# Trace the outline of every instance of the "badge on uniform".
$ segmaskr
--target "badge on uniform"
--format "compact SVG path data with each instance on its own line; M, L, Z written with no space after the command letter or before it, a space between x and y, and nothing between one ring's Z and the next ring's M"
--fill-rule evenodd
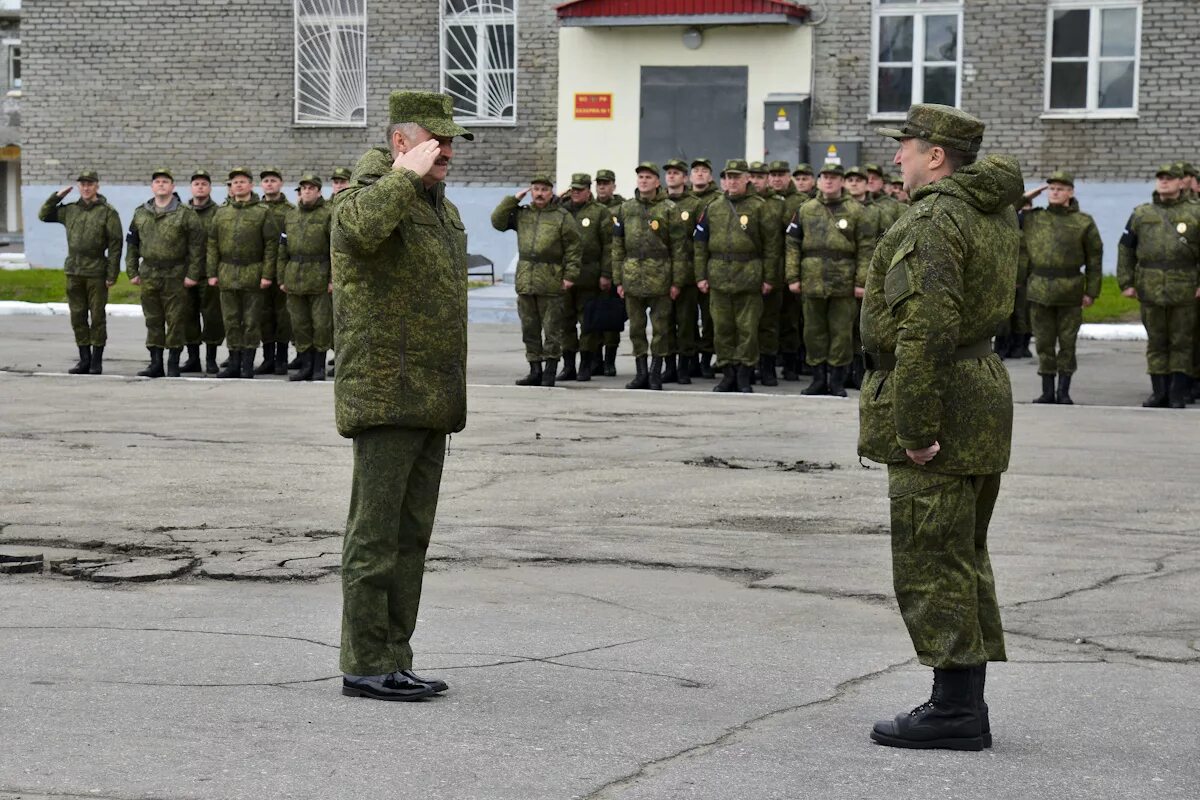
M682 221L686 221L690 218L689 212L685 210L685 211L681 212L681 219Z
M837 224L837 227L842 230L847 229L849 225L848 220L844 219L840 219Z
M590 219L586 218L581 221L581 226L586 228L590 226L591 222L590 223Z
M1179 234L1185 234L1188 229L1187 223L1181 222L1177 224L1176 229Z
M657 231L659 227L659 224L657 220L650 220L650 226L651 230Z
M740 225L744 227L748 225L749 219L747 215L741 215L739 219Z

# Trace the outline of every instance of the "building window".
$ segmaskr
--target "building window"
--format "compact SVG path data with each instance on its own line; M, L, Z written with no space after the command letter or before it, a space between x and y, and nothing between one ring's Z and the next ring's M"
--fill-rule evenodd
M1140 46L1140 3L1127 0L1052 0L1048 13L1046 80L1046 112L1082 116L1104 116L1136 113Z
M299 124L341 126L366 126L366 0L294 0L295 40L295 122Z
M514 124L516 120L516 0L441 0L441 86L453 99L456 119L463 123L480 124Z
M961 83L961 62L962 2L943 0L875 0L873 19L872 112L875 116L903 116L911 105L924 102L959 106Z

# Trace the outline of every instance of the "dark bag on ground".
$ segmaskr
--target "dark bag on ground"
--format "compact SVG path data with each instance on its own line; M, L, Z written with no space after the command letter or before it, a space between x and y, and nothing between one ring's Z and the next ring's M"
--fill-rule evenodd
M624 301L613 292L599 294L585 303L581 329L585 333L595 333L618 332L623 331L628 318Z

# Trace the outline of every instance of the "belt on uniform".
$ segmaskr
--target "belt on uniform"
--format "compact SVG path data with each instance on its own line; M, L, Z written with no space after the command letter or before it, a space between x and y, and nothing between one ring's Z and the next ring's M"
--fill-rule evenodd
M1053 279L1058 278L1077 277L1080 275L1078 267L1070 268L1056 268L1034 267L1031 273L1036 276L1049 278Z
M251 260L229 257L220 258L220 263L236 266L247 266L262 263L263 259L259 258L255 260Z
M956 361L984 358L992 353L992 344L990 339L985 339L970 344L957 347L953 353L951 360ZM895 353L874 353L864 350L864 360L867 370L894 370L897 364Z
M288 260L298 263L319 263L326 264L330 263L330 258L326 256L316 256L294 255L290 255Z
M186 265L182 262L162 261L158 261L142 258L142 266L146 268L157 270L164 269L169 269L178 267L182 268Z
M761 256L755 254L735 253L710 253L709 258L710 261L719 260L730 262L749 262L757 260L761 260Z
M824 248L803 249L801 254L802 258L820 258L834 260L855 260L855 254Z
M1192 266L1188 264L1153 263L1138 262L1137 269L1163 270L1177 270L1192 271Z

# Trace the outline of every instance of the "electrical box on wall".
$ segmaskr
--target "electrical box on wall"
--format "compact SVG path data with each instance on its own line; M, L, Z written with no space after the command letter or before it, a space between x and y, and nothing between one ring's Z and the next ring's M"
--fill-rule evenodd
M768 94L764 106L764 161L784 160L793 166L803 160L803 155L807 150L811 102L808 94Z
M853 166L860 165L861 141L814 141L809 144L809 162L813 168L814 172L819 171L822 165L826 163L834 163L846 168Z

